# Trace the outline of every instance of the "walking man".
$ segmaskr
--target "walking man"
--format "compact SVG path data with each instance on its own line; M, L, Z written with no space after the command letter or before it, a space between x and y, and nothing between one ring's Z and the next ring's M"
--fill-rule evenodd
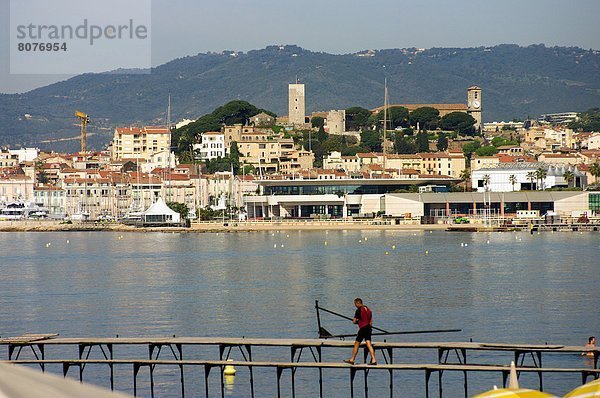
M353 319L353 323L358 325L359 330L355 341L351 358L343 361L353 365L359 349L360 344L364 339L371 357L370 365L375 365L377 364L373 347L371 343L372 327L372 312L363 302L361 298L356 298L354 302L356 309L355 315Z

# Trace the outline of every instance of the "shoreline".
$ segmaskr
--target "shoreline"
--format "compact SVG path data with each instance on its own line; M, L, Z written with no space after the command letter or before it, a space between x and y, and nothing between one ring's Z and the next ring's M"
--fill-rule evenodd
M396 225L372 223L330 222L317 221L311 222L283 222L261 223L244 222L208 223L193 223L190 228L178 227L139 227L117 223L76 222L72 224L65 224L58 221L0 221L0 232L88 232L97 231L120 232L161 232L165 233L174 232L186 233L251 232L282 230L291 230L295 231L302 230L308 231L335 230L381 230L404 231L443 231L448 228L448 224L402 224Z

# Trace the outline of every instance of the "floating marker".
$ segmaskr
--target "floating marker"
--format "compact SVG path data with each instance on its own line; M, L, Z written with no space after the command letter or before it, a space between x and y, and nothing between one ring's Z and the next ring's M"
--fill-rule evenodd
M362 243L362 240L357 241L360 243Z
M287 238L289 238L289 235L286 235Z
M488 239L486 243L489 244L490 242Z
M429 252L426 250L425 253L427 256Z
M389 252L387 251L386 250L385 255L389 255Z
M467 245L469 244L465 243L465 247L469 246Z
M232 376L236 374L236 370L234 366L232 365L226 365L224 369L224 375L228 376ZM233 360L229 359L228 358L227 362L233 362Z
M69 240L66 240L66 243L69 244L70 243Z
M366 237L363 239L366 241L369 239Z
M396 248L396 246L394 245L392 245L392 249L395 250Z
M274 248L278 247L277 246L277 244L274 244Z
M324 243L325 246L328 244L326 240Z
M285 245L281 244L281 248L284 248L284 246Z
M462 241L461 243L461 247L464 247L464 243Z

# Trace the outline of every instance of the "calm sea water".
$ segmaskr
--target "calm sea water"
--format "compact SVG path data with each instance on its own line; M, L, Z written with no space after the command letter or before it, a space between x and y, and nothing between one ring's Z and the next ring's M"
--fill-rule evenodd
M360 295L373 310L375 325L390 330L461 328L461 333L387 338L393 341L472 341L516 343L583 345L589 335L600 335L600 235L567 233L532 235L525 233L469 233L372 231L278 231L229 234L116 233L0 233L0 336L7 336L30 332L56 332L66 337L89 336L205 336L298 338L317 338L314 302L319 299L321 306L353 316L353 299ZM424 396L423 372L395 373L396 396ZM177 369L164 369L156 374L156 396L172 397L179 396ZM347 371L326 371L325 396L349 396L349 377ZM546 375L544 389L561 395L580 383L578 375ZM297 396L317 396L318 388L315 370L297 371ZM255 371L257 396L274 396L276 376L273 370ZM502 382L500 375L470 375L470 394L480 392ZM372 372L369 377L370 396L387 396L387 372ZM234 384L227 387L228 396L250 396L247 372L239 368ZM395 362L436 362L434 351L397 352ZM323 325L333 333L353 333L356 329L350 322L323 314ZM462 374L444 374L444 396L461 396ZM190 397L203 391L202 369L185 369ZM544 366L589 366L576 354L545 360ZM91 367L85 371L86 380L108 387L107 369ZM117 371L116 388L132 393L131 367ZM289 360L289 351L255 350L255 359ZM184 351L186 358L218 358L218 351ZM510 363L510 356L490 357L476 353L471 358L492 363ZM348 357L350 350L328 350L325 359L335 361ZM220 396L218 372L211 376L211 392ZM522 376L522 384L536 389L537 377ZM148 395L143 373L140 377L141 395ZM284 375L284 393L289 393L289 374ZM47 357L77 356L50 352ZM361 393L362 377L356 377L356 387ZM435 392L437 379L434 375L431 386Z

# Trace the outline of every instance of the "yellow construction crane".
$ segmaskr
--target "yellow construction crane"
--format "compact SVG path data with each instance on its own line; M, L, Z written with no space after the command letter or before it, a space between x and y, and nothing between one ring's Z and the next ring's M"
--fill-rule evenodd
M84 153L86 152L86 126L90 121L90 116L80 111L76 111L75 116L80 119L81 127L81 152Z

